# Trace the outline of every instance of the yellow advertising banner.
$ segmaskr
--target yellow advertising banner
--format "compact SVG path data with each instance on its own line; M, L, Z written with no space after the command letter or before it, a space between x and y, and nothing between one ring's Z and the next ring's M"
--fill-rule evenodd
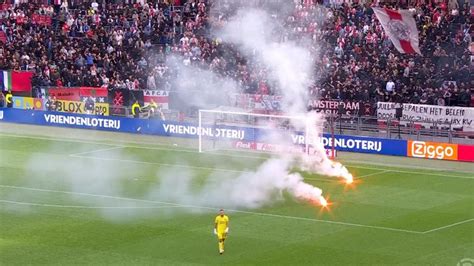
M84 114L96 114L108 116L109 114L109 104L107 103L94 103L94 108L92 112L88 112L85 107L85 102L75 101L57 100L56 105L56 111L63 112L73 113Z

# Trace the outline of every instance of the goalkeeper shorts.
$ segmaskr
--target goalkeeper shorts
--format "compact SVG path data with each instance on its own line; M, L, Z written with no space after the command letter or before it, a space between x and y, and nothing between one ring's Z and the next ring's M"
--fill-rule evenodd
M227 237L227 233L223 232L219 232L218 231L217 236L219 240L224 239Z

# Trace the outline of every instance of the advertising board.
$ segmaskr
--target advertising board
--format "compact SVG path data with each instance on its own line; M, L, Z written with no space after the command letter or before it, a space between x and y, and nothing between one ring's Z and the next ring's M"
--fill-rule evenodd
M61 112L73 113L82 114L87 114L86 106L85 102L75 101L58 100L56 106L56 111ZM109 115L109 104L107 103L100 103L96 102L95 104L94 102L93 113L96 114L101 114L107 116Z
M304 147L305 141L304 136L297 132L289 132L290 137L288 143L294 147L288 148L278 143L271 143L266 138L268 129L219 125L207 125L200 128L195 124L170 121L137 119L120 117L109 117L90 115L55 112L2 108L0 112L0 121L8 122L50 126L69 127L141 134L147 134L161 136L169 136L191 138L196 138L201 134L204 138L217 139L223 139L231 141L236 148L244 148L258 150L274 150L286 152L293 152L300 147ZM419 141L387 139L360 136L334 135L325 134L319 139L327 150L334 149L339 151L404 156L419 158L424 158L444 160L456 160L474 162L474 145L467 145Z
M409 140L408 145L407 156L409 157L424 158L446 160L458 160L458 144L441 143L437 142L415 141Z

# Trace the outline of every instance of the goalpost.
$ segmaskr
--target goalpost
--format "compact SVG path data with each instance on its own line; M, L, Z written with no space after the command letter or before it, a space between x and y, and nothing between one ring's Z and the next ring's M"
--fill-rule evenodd
M313 137L315 132L314 128L320 125L311 125L314 121L310 120L308 115L295 116L262 114L234 111L212 110L199 110L198 117L198 144L200 153L212 150L221 149L231 149L235 148L235 143L239 143L249 149L259 150L257 146L256 142L262 143L271 142L273 136L258 136L264 139L256 140L256 136L243 136L245 132L235 132L233 131L244 130L263 132L272 132L285 134L292 137L287 144L292 144L299 147L306 154L310 154L311 144L309 139ZM227 135L223 136L223 130L229 131ZM300 138L304 135L304 141ZM293 142L298 138L296 144ZM282 136L275 136L278 139ZM275 144L274 147L279 144Z

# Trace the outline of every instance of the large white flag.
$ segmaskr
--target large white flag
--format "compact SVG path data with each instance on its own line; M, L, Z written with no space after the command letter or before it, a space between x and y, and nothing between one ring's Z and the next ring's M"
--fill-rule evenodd
M385 31L394 45L400 53L415 53L421 54L419 47L418 32L415 21L412 14L410 10L400 10L396 11L385 8L373 7L376 16L382 25Z

